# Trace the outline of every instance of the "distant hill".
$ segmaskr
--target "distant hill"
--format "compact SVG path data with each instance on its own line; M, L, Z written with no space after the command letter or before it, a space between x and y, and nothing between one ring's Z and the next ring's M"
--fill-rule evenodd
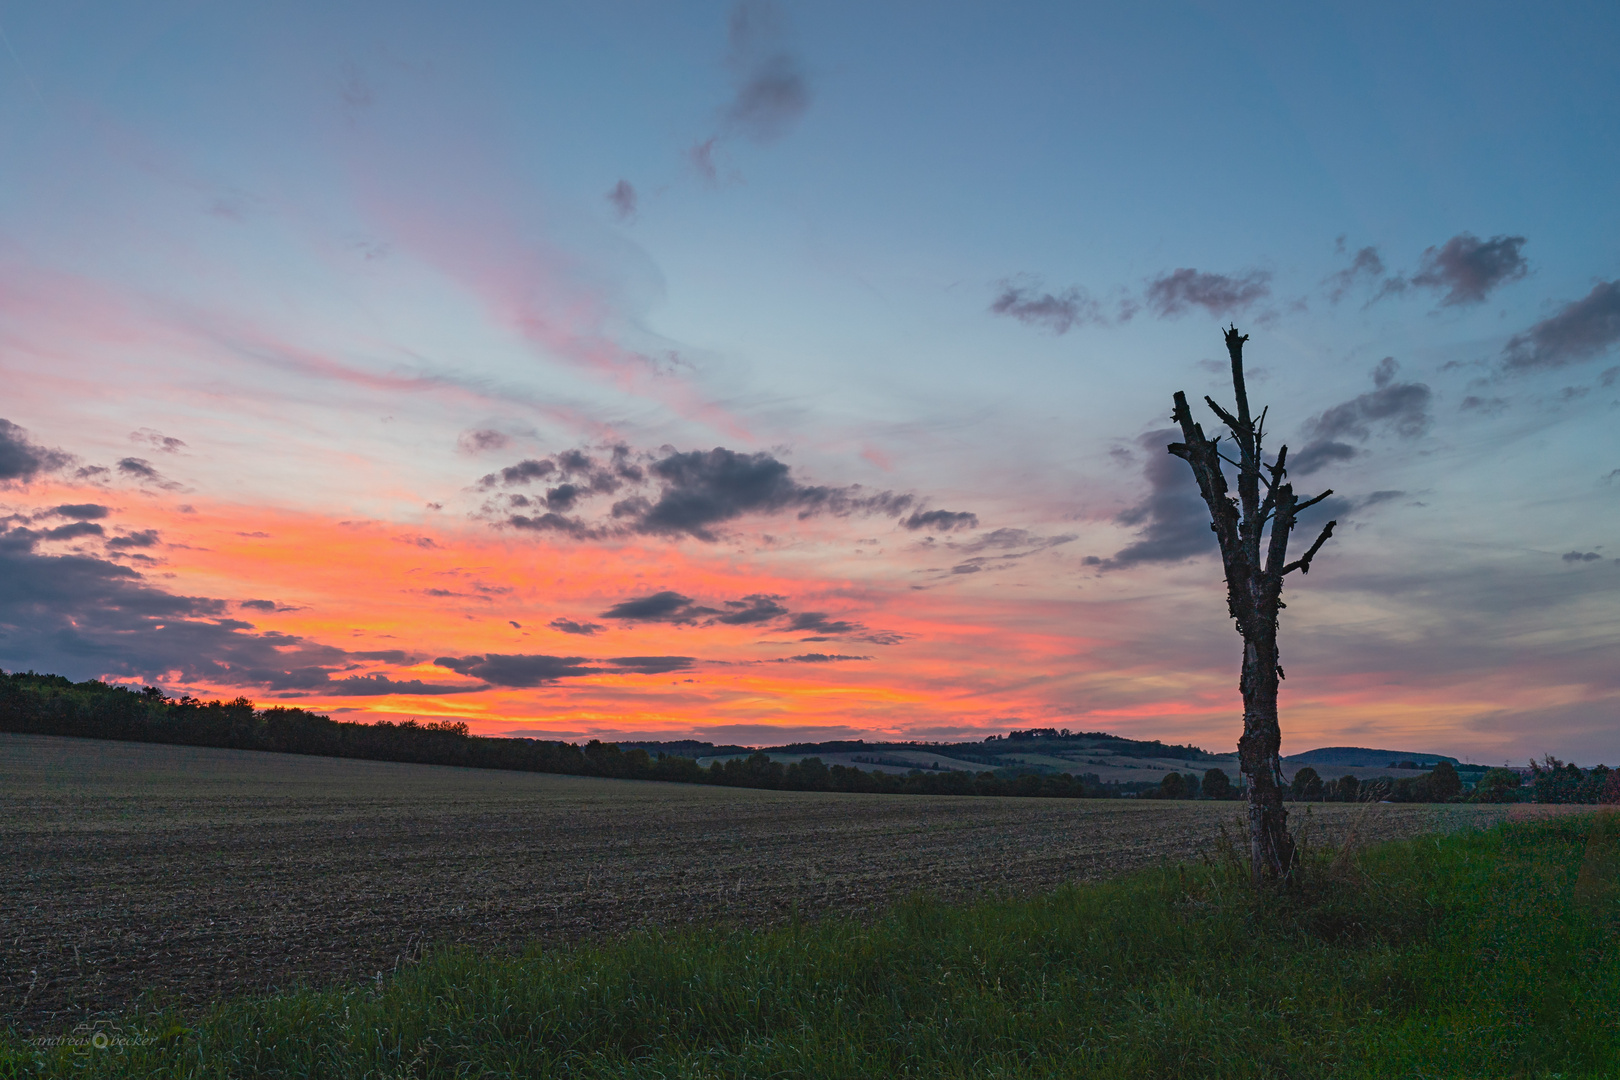
M718 744L696 740L674 740L670 741L615 741L622 750L642 749L651 755L663 754L694 758L745 756L753 752L754 747L731 744Z
M1224 769L1234 780L1238 778L1236 752L1212 753L1195 746L1125 738L1105 733L1029 728L974 741L948 742L839 740L770 746L718 744L701 740L639 740L618 742L622 750L695 758L703 765L762 752L785 764L816 756L825 762L881 772L906 773L915 768L921 770L1091 775L1107 783L1153 785L1170 771L1200 773L1212 767ZM1345 773L1400 776L1430 771L1440 760L1459 766L1459 759L1445 755L1360 747L1325 747L1283 757L1285 776L1309 765L1330 780Z
M1309 765L1314 767L1324 765L1339 768L1401 768L1404 763L1411 763L1408 768L1430 769L1441 760L1456 766L1462 763L1458 758L1445 755L1358 747L1325 747L1283 757L1283 765L1291 770Z

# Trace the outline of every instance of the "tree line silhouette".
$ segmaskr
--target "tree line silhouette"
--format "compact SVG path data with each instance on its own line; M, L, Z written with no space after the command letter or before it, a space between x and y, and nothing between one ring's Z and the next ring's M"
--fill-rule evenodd
M583 745L561 741L475 736L463 721L361 723L337 720L299 708L273 707L258 710L249 698L204 701L188 696L169 698L155 686L136 690L95 681L79 682L33 672L0 674L0 731L558 774L791 790L909 794L999 795L1077 798L1118 796L1120 787L1065 773L1008 775L1008 771L891 773L823 762L814 756L786 765L761 752L701 766L695 758L664 754L592 740Z
M828 763L813 755L785 764L760 751L702 765L694 758L591 740L586 743L471 735L465 721L344 722L300 708L257 708L249 698L204 701L188 696L171 698L155 687L134 690L93 680L82 682L31 672L0 673L0 731L570 775L803 791L1078 798L1239 799L1248 795L1220 770L1167 774L1158 785L1104 783L1094 774L1038 773L1008 766L982 772L915 770L903 774ZM1620 803L1620 772L1601 765L1585 770L1550 756L1531 764L1527 785L1510 769L1492 769L1468 792L1449 763L1441 762L1431 774L1390 781L1359 781L1352 775L1324 782L1310 766L1295 772L1288 793L1297 801L1447 802L1462 799L1485 802Z

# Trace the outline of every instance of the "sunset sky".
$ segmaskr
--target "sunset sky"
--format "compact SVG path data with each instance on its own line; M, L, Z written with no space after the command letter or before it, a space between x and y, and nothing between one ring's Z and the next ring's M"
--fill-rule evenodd
M1340 525L1308 577L1291 576L1282 628L1284 753L1325 745L1396 746L1494 764L1544 753L1620 765L1620 6L1608 4L199 4L0 4L0 666L307 707L348 719L465 718L478 733L705 738L752 743L839 737L953 739L1042 725L1232 748L1240 729L1239 648L1191 471L1164 451L1173 392L1230 400L1220 326L1248 331L1252 387L1304 493L1335 492L1301 527L1300 548L1333 516Z

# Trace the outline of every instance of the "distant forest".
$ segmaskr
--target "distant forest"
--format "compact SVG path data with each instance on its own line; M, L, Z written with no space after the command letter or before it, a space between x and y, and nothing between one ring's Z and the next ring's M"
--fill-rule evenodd
M762 751L690 741L622 746L592 740L583 745L570 742L473 736L464 722L349 722L297 708L257 708L248 698L204 701L189 696L170 698L155 686L138 690L92 681L79 682L32 672L0 674L0 731L572 775L805 791L1082 798L1240 798L1220 769L1167 775L1161 783L1105 784L1098 777L1009 765L978 772L915 769L903 774L824 763L812 754L931 745L848 742L791 745L778 752L809 755L785 765ZM1310 801L1380 796L1397 801L1451 801L1467 797L1491 801L1620 802L1620 774L1599 766L1589 771L1549 758L1532 766L1532 784L1525 789L1509 770L1491 770L1470 793L1464 791L1449 763L1427 776L1381 786L1375 781L1353 786L1310 782L1305 768L1296 776L1295 797ZM1097 732L1074 737L1108 740L1121 751L1164 759L1194 761L1207 755L1196 747L1120 739ZM986 743L1070 737L1068 731L1033 729L990 738ZM737 754L701 767L697 756ZM962 759L969 744L951 745L949 755Z

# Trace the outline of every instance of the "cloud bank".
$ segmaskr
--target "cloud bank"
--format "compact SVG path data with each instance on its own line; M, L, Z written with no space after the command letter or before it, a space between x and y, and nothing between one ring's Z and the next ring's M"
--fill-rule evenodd
M638 535L716 543L727 526L741 518L793 512L800 520L816 516L880 515L898 517L917 504L914 496L887 492L871 492L856 484L841 487L803 484L793 477L791 467L767 452L744 453L718 447L705 451L677 451L667 446L656 454L635 455L623 445L611 447L605 460L579 449L542 459L528 459L484 476L477 485L481 491L502 492L486 503L479 513L509 527L588 540ZM931 510L914 512L902 522L904 528L943 531L977 527L977 516L969 512ZM593 500L616 495L607 508L587 517L582 513ZM555 481L549 488L512 492L513 488L532 489L536 481Z

